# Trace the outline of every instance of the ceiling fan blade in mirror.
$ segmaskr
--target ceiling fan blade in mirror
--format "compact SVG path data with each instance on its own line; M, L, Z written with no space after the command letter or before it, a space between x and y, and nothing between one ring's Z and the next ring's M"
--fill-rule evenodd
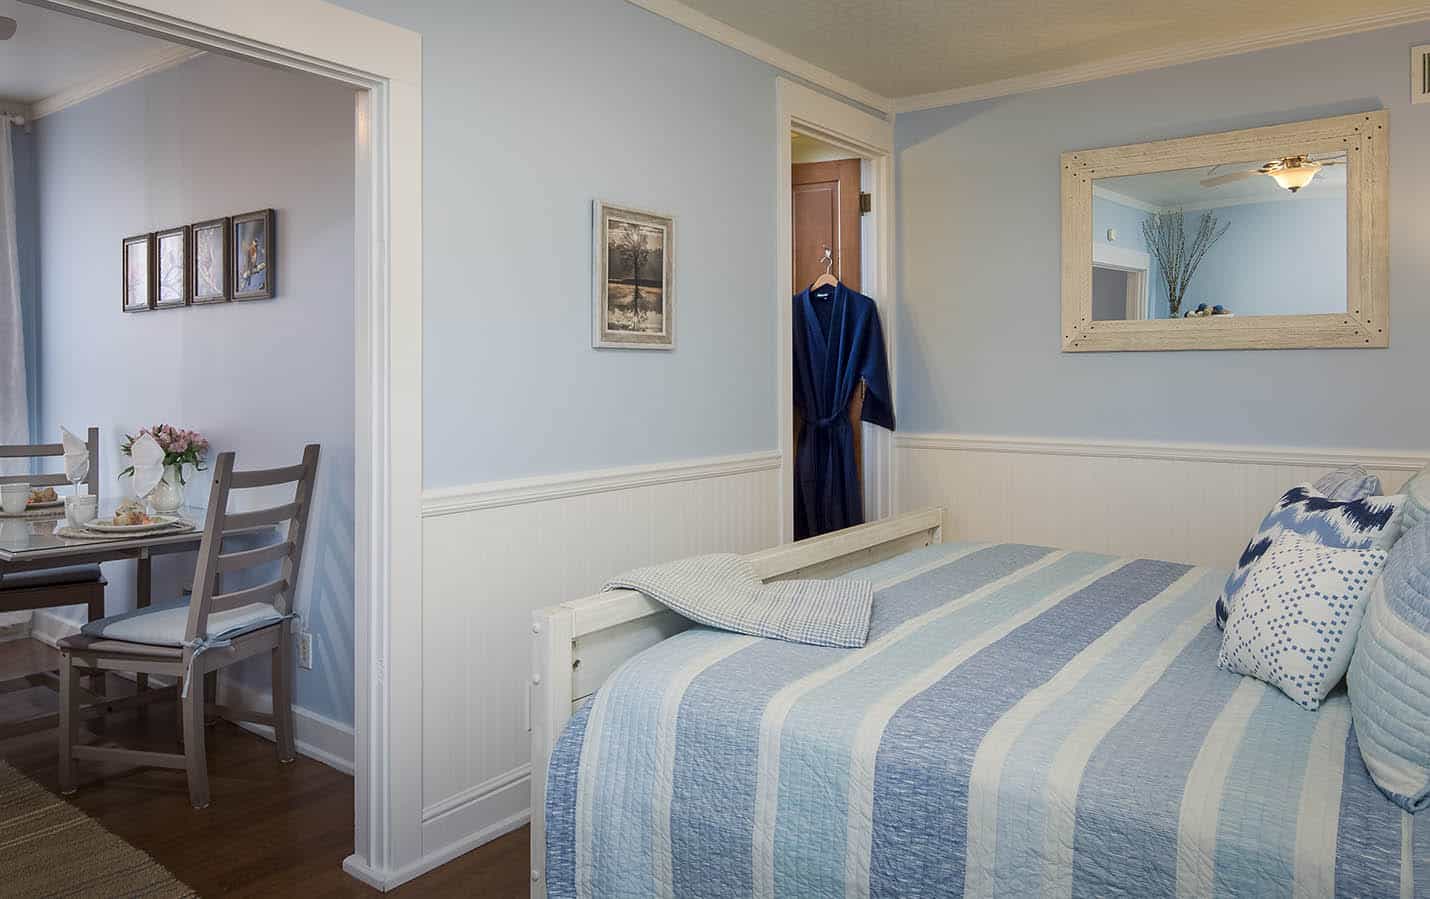
M1265 173L1258 170L1247 170L1239 172L1228 174L1206 179L1200 181L1201 186L1207 188L1214 187L1251 177L1260 175Z

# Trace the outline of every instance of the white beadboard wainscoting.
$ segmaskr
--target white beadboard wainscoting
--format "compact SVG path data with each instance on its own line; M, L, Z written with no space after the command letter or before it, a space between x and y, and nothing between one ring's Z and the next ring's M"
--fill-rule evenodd
M507 481L425 492L423 504L423 805L422 868L432 867L526 822L529 816L529 614L536 608L598 592L605 580L629 568L707 552L749 552L778 543L779 452L772 452Z
M1293 485L1313 481L1339 464L1360 463L1382 479L1386 492L1393 492L1430 460L1430 455L1372 450L1308 449L1231 445L1090 441L935 434L903 434L896 439L898 510L910 510L936 504L946 508L945 539L1015 542L1231 568L1273 503Z

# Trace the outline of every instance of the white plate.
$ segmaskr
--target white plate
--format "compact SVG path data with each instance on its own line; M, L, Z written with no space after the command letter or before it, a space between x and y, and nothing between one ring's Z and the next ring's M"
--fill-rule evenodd
M58 499L54 501L44 502L29 502L27 505L27 510L33 510L63 507L64 499Z
M149 523L134 525L117 525L113 523L113 518L105 519L98 519L85 524L86 528L104 533L142 533L167 528L182 521L178 518L173 516L153 515Z

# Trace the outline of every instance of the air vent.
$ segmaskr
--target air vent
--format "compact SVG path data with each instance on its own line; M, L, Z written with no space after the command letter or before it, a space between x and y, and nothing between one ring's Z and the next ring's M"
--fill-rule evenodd
M1412 103L1430 103L1430 44L1412 48Z

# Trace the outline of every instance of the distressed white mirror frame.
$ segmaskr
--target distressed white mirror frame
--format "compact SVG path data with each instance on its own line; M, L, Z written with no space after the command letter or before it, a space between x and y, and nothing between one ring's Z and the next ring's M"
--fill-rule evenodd
M1061 158L1062 224L1062 351L1066 352L1139 351L1222 349L1379 348L1389 346L1388 169L1389 113L1379 111L1178 139L1064 153ZM1236 316L1126 321L1094 321L1092 307L1093 238L1092 203L1094 179L1198 168L1299 154L1326 153L1344 151L1347 157L1347 308L1344 313L1292 315Z

